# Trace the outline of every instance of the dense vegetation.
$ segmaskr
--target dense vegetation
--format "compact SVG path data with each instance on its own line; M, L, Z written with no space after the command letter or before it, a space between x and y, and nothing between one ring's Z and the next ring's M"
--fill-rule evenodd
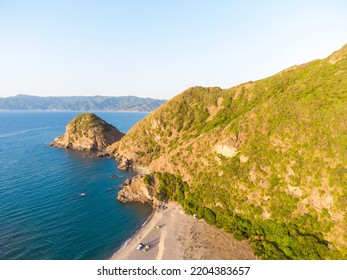
M148 98L143 98L132 96L113 97L107 96L94 96L86 97L88 96L62 97L43 97L24 95L16 95L18 96L4 98L0 98L0 109L9 110L40 110L85 111L149 111L153 111L166 101L164 100L160 100Z
M198 217L205 219L207 223L217 226L232 234L239 240L248 239L255 250L255 253L265 259L321 259L327 257L330 253L333 258L342 258L342 255L337 252L331 254L328 247L329 243L323 239L316 216L312 217L308 215L304 215L288 223L279 222L272 220L253 220L243 217L228 210L217 207L210 208L204 207L200 196L189 192L189 187L187 183L183 181L181 177L176 177L169 173L152 173L153 179L149 179L147 174L145 182L152 185L156 179L159 183L159 187L156 195L157 199L164 201L169 200L173 200L179 202L187 213L192 214L197 214ZM316 228L315 232L306 229L308 225Z
M153 172L152 179L158 181L159 187L157 197L161 199L172 199L180 202L188 213L196 213L207 221L231 233L237 238L249 240L257 254L266 259L330 259L347 258L347 135L347 45L324 60L316 60L303 65L292 67L273 76L256 82L250 82L228 89L195 87L189 89L166 103L132 128L129 132L115 147L116 152L134 160L138 164L147 165Z

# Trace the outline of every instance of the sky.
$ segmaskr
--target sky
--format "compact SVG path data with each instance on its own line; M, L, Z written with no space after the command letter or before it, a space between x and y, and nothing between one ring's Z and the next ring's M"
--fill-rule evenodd
M317 58L323 58L347 44L347 1L343 0L298 0L265 0L261 1L241 0L122 0L100 0L96 1L82 0L0 0L0 97L27 94L41 96L86 96L95 95L118 96L130 95L163 99L168 99L193 86L218 86L222 88L229 88L244 82L265 78L293 65L301 64Z

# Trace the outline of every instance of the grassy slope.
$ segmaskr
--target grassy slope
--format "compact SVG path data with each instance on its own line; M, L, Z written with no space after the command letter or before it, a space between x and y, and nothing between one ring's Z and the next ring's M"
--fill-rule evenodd
M96 127L100 127L103 133L104 132L108 132L112 129L117 129L94 114L92 113L84 113L77 116L69 123L70 127L69 133L73 134L77 134L80 136L86 136L88 131L93 128Z
M347 198L347 45L339 51L325 59L290 68L266 79L247 83L228 89L195 87L189 89L166 103L132 128L116 147L117 151L141 164L148 165L151 170L160 172L155 176L162 184L162 192L182 203L188 213L197 213L209 222L218 226L240 238L248 238L254 247L256 253L265 258L304 259L347 258L347 216L345 212ZM232 157L224 156L217 149L223 147L232 152Z

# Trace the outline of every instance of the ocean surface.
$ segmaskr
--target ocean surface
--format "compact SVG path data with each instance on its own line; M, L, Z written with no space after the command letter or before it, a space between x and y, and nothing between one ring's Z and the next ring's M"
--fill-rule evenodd
M116 200L119 184L135 174L131 171L117 171L117 162L111 159L93 157L81 152L55 148L47 146L54 138L63 134L66 124L79 112L50 112L0 111L0 259L48 259L52 260L61 259L109 259L146 220L151 212L151 207L136 203L122 204ZM145 116L146 113L95 112L97 115L124 132ZM114 174L119 177L111 178Z

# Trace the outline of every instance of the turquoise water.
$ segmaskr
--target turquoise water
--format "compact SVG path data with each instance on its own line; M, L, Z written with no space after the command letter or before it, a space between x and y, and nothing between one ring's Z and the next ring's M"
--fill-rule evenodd
M56 137L64 133L66 124L79 113L73 112L8 112L2 111L0 115L0 259L108 259L135 232L148 217L151 211L150 207L140 204L121 204L116 199L119 186L125 179L134 175L132 171L125 172L117 170L117 163L113 159L92 157L80 152L55 148L46 146ZM124 132L147 114L144 113L123 113L99 112L98 115ZM109 178L116 174L118 178ZM81 197L80 193L87 194Z

